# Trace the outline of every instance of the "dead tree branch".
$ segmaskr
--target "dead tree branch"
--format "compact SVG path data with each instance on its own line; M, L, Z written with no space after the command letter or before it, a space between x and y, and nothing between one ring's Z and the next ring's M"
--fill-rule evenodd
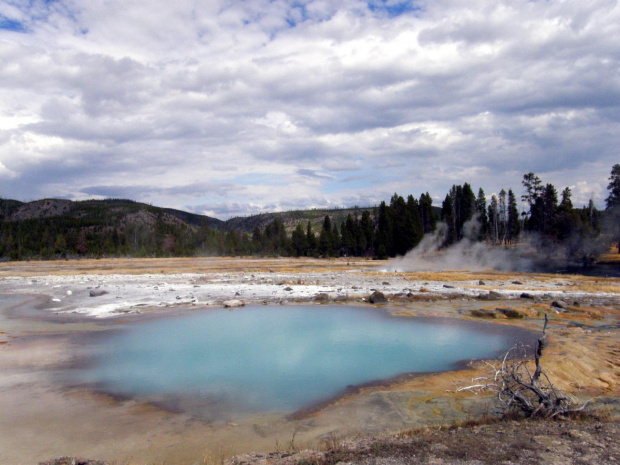
M489 383L482 383L478 382L471 385L459 388L458 392L467 390L472 392L493 391L497 392L501 414L517 413L529 418L538 416L551 418L584 411L590 401L578 408L576 400L554 386L542 367L541 360L546 343L546 329L549 322L546 313L541 337L537 340L534 355L534 373L530 372L531 360L527 360L527 351L524 345L516 345L507 351L502 358L500 367L487 363L494 370L488 378L494 380Z

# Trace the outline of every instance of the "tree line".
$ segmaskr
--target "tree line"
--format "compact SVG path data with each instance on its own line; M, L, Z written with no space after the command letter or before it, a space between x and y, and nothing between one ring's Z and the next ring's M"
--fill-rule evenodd
M587 206L576 208L572 204L570 187L564 188L560 195L552 184L544 184L534 172L523 175L522 213L512 189L502 190L488 199L481 187L476 196L470 184L452 186L439 208L433 206L433 200L427 191L418 198L394 194L388 204L384 201L377 207L355 211L338 225L327 214L316 232L310 221L298 223L290 235L278 217L264 228L255 227L252 233L241 233L234 230L224 231L210 227L205 220L198 227L173 219L160 210L151 221L130 221L125 218L110 218L103 214L84 217L57 216L45 218L0 222L0 255L6 259L47 259L65 257L104 257L221 256L253 255L257 256L332 257L346 256L369 257L383 259L405 254L418 245L425 235L434 234L440 221L445 225L442 247L448 247L466 238L471 241L481 241L496 246L512 246L523 240L525 231L530 245L541 251L549 251L560 245L568 255L588 261L609 245L610 240L620 240L620 164L612 167L606 211L597 211L591 199ZM611 235L602 234L606 223Z

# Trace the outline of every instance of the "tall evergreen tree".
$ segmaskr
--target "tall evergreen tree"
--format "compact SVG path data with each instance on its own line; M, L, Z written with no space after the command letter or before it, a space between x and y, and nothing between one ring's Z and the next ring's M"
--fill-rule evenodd
M390 209L390 215L392 219L392 249L389 255L403 255L413 247L415 239L415 229L411 212L402 196L396 194L391 198Z
M449 246L456 242L456 230L452 197L450 194L447 194L442 204L441 216L441 220L446 224L446 234L443 245L445 247Z
M553 228L558 206L558 202L557 191L552 184L548 183L545 187L542 198L543 198L543 224L542 231L546 234L552 233Z
M609 231L613 238L612 240L616 242L618 246L618 253L620 253L620 164L615 164L612 168L609 180L611 180L607 187L609 191L609 195L606 200L606 206L607 222L609 225Z
M323 223L319 238L319 254L325 257L331 256L333 253L333 249L332 226L330 216L326 215Z
M562 199L560 203L560 208L565 211L569 211L573 210L573 206L571 198L572 194L570 187L566 187L562 192Z
M487 237L488 231L488 220L485 194L483 189L479 188L478 196L477 197L475 207L477 217L479 226L478 240L483 240Z
M312 227L310 219L307 224L306 233L306 241L308 249L307 256L314 256L317 251L317 241L314 232L312 231Z
M424 235L423 224L420 213L420 207L418 201L412 196L414 195L409 195L407 199L407 208L411 216L412 221L413 225L411 242L410 244L410 248L414 248L418 245Z
M500 242L505 244L507 240L508 226L508 215L506 195L507 195L506 190L502 189L499 194L498 199L499 227L498 238Z
M360 222L360 247L362 250L362 256L369 252L372 247L374 238L374 230L369 211L365 210L362 214Z
M519 213L517 205L516 198L512 190L509 188L508 195L508 213L507 234L507 238L508 242L516 242L519 236L521 228L519 217Z
M390 212L384 201L382 201L379 207L377 225L377 229L374 242L377 257L382 259L392 255L392 224Z
M423 233L426 234L430 233L434 231L436 227L436 220L435 215L432 209L432 199L428 192L421 195L419 203L420 209L420 213L423 225Z
M332 237L331 235L332 243L332 254L336 255L336 256L340 255L341 251L341 236L339 232L338 227L335 223L333 223L332 230Z
M306 236L302 224L298 223L295 229L292 234L291 239L291 243L292 249L296 257L307 255L308 247Z
M607 187L609 191L609 195L606 200L606 209L610 210L617 207L620 207L620 164L615 164L612 168L609 180L610 181Z
M457 219L456 223L457 239L460 240L464 237L464 225L473 218L476 208L476 198L471 187L468 183L465 183L460 190L457 186L457 194L458 198L457 207Z
M530 210L531 210L536 200L542 193L544 189L541 182L540 178L533 173L534 172L529 172L523 176L523 180L522 183L526 190L526 194L522 195L522 200L528 203Z
M494 193L491 198L491 201L488 207L489 234L490 240L494 243L498 243L500 239L500 229L499 222L500 224L499 214L498 201L497 197Z

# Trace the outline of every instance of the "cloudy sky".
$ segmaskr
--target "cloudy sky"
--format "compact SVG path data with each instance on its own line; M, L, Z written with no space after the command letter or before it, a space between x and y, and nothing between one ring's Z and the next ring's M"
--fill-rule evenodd
M617 0L330 0L0 0L0 196L28 201L45 197L76 199L120 197L212 215L219 218L307 207L374 205L396 193L406 195L429 191L439 205L451 185L467 182L489 194L510 188L520 195L522 174L532 171L559 189L570 185L578 207L592 199L603 208L611 165L620 162L620 6Z

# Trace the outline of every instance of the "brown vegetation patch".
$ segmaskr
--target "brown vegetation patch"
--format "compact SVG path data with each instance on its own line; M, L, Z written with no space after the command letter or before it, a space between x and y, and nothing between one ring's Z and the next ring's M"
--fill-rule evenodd
M35 261L11 262L0 263L0 276L74 275L93 274L158 274L236 272L267 272L271 271L280 273L293 272L323 272L348 270L361 267L367 267L377 265L377 261L337 259L324 260L326 259L303 258L293 259L289 258L223 257L197 257L193 258L126 258Z
M225 461L225 465L320 465L351 464L368 465L381 463L397 465L414 463L419 465L442 464L446 465L511 463L520 465L546 463L553 465L560 464L616 463L620 458L620 447L616 439L620 433L620 424L592 418L586 418L581 420L563 421L518 421L510 420L498 421L472 422L445 428L422 428L405 431L393 436L346 441L330 437L323 442L323 451L292 451L263 454L244 454Z

